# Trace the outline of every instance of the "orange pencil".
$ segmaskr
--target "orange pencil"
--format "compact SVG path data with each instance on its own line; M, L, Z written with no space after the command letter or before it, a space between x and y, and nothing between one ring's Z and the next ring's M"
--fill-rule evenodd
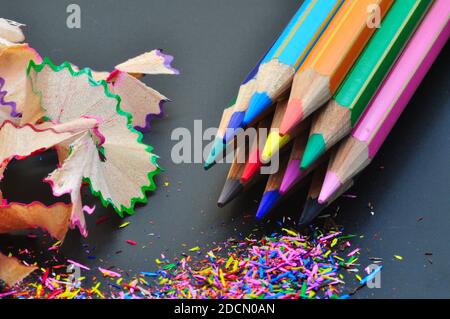
M356 1L345 1L333 20L294 77L287 111L282 121L280 129L281 134L287 134L295 128L297 124L312 113L330 99L339 86L376 29L377 20L381 20L393 4L393 0L358 0Z

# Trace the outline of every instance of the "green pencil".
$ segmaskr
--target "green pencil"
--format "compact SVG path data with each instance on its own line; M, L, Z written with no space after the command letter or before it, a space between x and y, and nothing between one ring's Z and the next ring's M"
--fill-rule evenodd
M432 2L431 0L406 0L395 2L370 41L338 90L331 101L320 111L313 121L309 139L301 164L301 169L306 169L333 145L350 133L391 68L416 28Z

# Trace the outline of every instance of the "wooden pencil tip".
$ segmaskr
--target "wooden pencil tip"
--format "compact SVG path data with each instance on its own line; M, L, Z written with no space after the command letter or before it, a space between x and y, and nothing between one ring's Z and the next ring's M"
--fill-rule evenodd
M280 193L283 194L287 193L302 176L303 171L299 168L300 166L300 161L294 159L289 162L284 175L281 186L280 187Z
M310 167L321 155L325 153L326 149L326 146L325 141L322 135L323 134L312 134L309 139L306 146L305 151L302 158L301 165L301 169L306 169Z
M226 146L223 142L223 138L217 137L216 138L208 156L208 157L205 161L204 166L203 166L206 171L216 164L216 159L221 153L222 155L224 151L226 147Z
M328 171L325 177L324 181L319 197L318 201L320 204L324 204L340 189L342 185L338 177L334 172L330 171Z
M265 192L262 198L257 212L256 217L259 220L266 216L269 211L274 207L280 197L280 195L279 191L268 191L270 192Z
M271 99L266 92L256 92L251 98L249 102L247 110L243 119L243 126L247 126L254 122L257 118L261 116L268 107L273 103Z
M228 179L225 183L217 204L220 208L224 207L226 205L239 195L239 193L243 190L243 186L240 182L240 180L232 179Z
M306 202L302 213L299 220L298 225L299 227L303 227L307 226L322 212L325 207L326 209L326 205L321 204L316 200L318 199L308 198Z
M289 134L295 127L299 124L303 117L302 105L302 101L299 99L294 99L294 98L289 100L286 112L282 120L280 127L280 134L285 135Z
M229 143L234 137L236 134L237 130L243 126L242 122L244 118L245 114L244 112L240 111L238 112L233 113L228 124L224 137L223 142L225 145Z

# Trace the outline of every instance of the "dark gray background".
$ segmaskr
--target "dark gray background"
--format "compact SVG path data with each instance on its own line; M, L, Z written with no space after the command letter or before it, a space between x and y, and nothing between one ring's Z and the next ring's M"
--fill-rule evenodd
M192 128L194 119L202 119L204 127L217 126L224 107L234 95L241 81L289 20L299 5L299 0L145 0L138 1L98 0L80 1L48 0L44 1L0 0L3 17L26 23L29 43L43 56L48 56L58 63L68 60L80 66L88 66L97 70L109 70L116 64L145 51L160 47L175 56L174 66L181 70L181 76L146 77L145 81L174 100L166 106L167 118L153 122L151 131L144 139L153 145L166 172L156 178L160 188L151 195L149 204L138 208L135 216L126 219L132 223L122 231L117 228L123 221L111 211L98 207L95 215L88 218L90 235L88 239L81 239L77 231L70 232L62 249L66 256L92 266L118 266L133 273L154 270L154 260L162 251L172 258L196 244L203 246L248 233L259 224L243 215L254 214L263 184L223 209L217 209L216 204L228 167L222 164L205 173L201 164L173 165L170 155L174 142L170 138L171 131L178 127ZM450 121L448 49L447 45L375 160L363 175L352 192L358 195L357 199L342 199L336 203L341 207L337 220L348 232L365 235L353 241L362 249L361 264L369 264L367 257L375 256L385 258L381 289L362 290L355 297L397 298L414 297L450 298ZM52 203L49 186L38 181L54 168L34 159L12 164L2 185L7 199L25 202L36 200ZM1 251L8 252L12 246L39 248L39 241L10 235L0 237ZM76 2L82 7L82 29L69 30L66 26L66 5ZM298 216L304 195L300 193L277 210L276 215ZM89 261L81 247L83 243L95 248L96 261ZM97 226L95 220L105 213L111 220ZM140 246L132 247L124 242L128 239L136 240ZM432 264L426 259L425 252L432 252ZM394 260L393 254L403 255L404 261ZM374 215L370 215L369 202L374 205ZM170 183L170 187L162 187L165 181ZM266 232L272 226L265 224ZM97 202L88 198L87 203Z

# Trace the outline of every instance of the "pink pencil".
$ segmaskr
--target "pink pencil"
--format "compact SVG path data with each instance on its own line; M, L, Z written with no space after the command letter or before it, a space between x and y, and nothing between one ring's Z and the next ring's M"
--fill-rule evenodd
M378 151L409 101L444 46L450 35L450 26L449 22L450 12L449 0L436 0L432 7L412 38L360 121L353 131L350 137L345 140L331 159L322 189L319 198L319 203L324 203L343 185L369 164Z

